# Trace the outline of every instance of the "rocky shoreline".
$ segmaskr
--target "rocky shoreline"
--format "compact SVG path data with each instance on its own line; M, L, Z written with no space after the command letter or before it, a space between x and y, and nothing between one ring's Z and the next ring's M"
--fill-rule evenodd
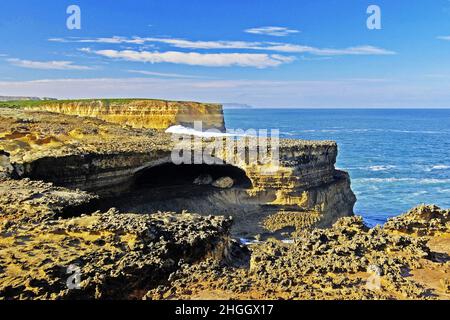
M450 228L449 211L432 206L420 206L371 230L352 212L356 199L351 189L349 174L335 169L338 145L331 141L280 140L280 166L272 174L261 174L261 166L243 163L214 166L176 166L169 161L173 143L171 136L161 131L121 122L119 114L127 114L130 104L120 110L120 102L115 101L114 106L89 103L85 110L81 103L33 105L32 110L8 106L0 107L0 299L449 299L450 269ZM203 106L189 102L183 108L183 122L190 122L203 115ZM151 113L137 117L140 123L152 123ZM213 127L223 127L223 119L207 119ZM238 238L250 238L256 241L247 246L240 243ZM116 115L111 122L105 117L112 109ZM204 148L207 141L201 141L195 148ZM167 121L158 117L158 125ZM215 157L224 157L219 151Z
M405 214L391 220L385 226L369 229L363 224L361 216L341 218L332 228L301 231L292 243L287 244L277 240L273 240L251 246L251 259L248 268L229 267L216 261L207 261L193 265L184 265L170 277L168 284L149 291L146 295L146 299L337 299L450 299L450 261L449 257L450 233L449 210L442 210L434 206L420 206ZM404 233L402 229L396 229L391 226L399 224L414 229L428 229L430 225L439 226L440 234L430 237L418 237L413 233ZM417 220L417 214L421 215L423 219Z

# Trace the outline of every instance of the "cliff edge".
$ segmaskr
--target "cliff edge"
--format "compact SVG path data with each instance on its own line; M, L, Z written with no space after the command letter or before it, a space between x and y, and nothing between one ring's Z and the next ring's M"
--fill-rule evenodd
M15 101L5 102L0 105L21 107L29 110L46 111L79 116L92 117L104 120L113 123L130 126L136 128L148 128L162 130L174 125L192 126L195 121L202 121L204 130L213 128L223 131L225 130L225 126L222 106L218 104L213 104L193 102L172 101L148 99L87 99L85 100L52 100L30 101Z

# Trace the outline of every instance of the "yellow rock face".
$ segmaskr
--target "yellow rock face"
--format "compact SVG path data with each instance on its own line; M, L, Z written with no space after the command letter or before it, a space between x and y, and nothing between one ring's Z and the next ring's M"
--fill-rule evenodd
M192 126L195 121L201 121L203 128L224 130L225 127L222 106L217 104L211 104L192 102L184 102L157 100L152 100L119 99L115 100L84 100L62 101L44 101L38 104L25 105L25 109L55 112L70 115L93 117L114 123L130 126L136 128L142 128L162 130L174 125L183 125Z

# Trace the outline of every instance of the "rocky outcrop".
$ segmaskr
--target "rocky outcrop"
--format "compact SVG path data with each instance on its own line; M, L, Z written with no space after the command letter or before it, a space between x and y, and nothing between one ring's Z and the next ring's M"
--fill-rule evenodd
M222 177L218 179L214 181L213 181L211 185L214 187L224 189L228 189L232 187L233 187L234 183L233 179L229 177Z
M146 295L146 299L325 299L446 299L450 298L448 289L450 266L449 254L450 246L448 242L450 232L442 233L439 238L447 241L447 245L435 252L434 238L421 238L413 235L399 234L393 225L389 223L384 227L377 227L370 229L364 225L361 217L344 217L339 220L329 229L302 230L291 244L272 240L251 246L251 261L248 269L228 267L214 261L206 261L196 265L184 265L170 277L170 284L150 290ZM415 212L424 210L418 207L398 219L413 222L417 217ZM445 222L438 219L433 225L441 230L445 228ZM422 224L420 217L417 223Z
M126 128L97 119L60 115L55 113L39 112L0 108L0 149L9 155L2 155L2 163L9 163L13 166L12 175L19 177L27 177L37 180L43 180L71 188L80 188L89 190L128 182L135 172L144 165L157 164L159 160L170 155L172 147L170 136L164 133L151 130Z
M216 128L223 131L225 128L222 106L217 104L211 104L192 102L171 101L143 99L104 99L102 100L81 100L59 101L43 101L39 103L34 102L29 104L22 104L26 109L47 111L80 116L93 117L113 123L139 128L166 129L171 126L176 125L180 125L192 127L195 121L201 121L204 129Z
M338 151L336 143L331 141L280 140L280 162L275 171L271 172L270 168L265 168L267 172L262 172L258 166L245 166L245 170L253 183L253 190L254 194L270 192L274 193L274 198L269 204L280 207L280 211L298 212L307 216L310 212L323 213L315 226L328 227L340 217L353 215L353 207L357 199L351 189L349 175L345 172L334 169Z
M148 290L166 282L170 274L177 270L181 261L191 264L208 258L223 259L229 247L229 230L232 220L221 217L202 217L197 215L162 213L150 215L124 214L110 209L110 211L76 218L42 222L36 225L24 225L14 232L0 232L0 299L127 299L140 298Z
M51 220L78 212L84 212L98 197L92 194L78 190L72 190L54 186L53 184L40 181L34 181L27 179L16 180L6 179L0 179L0 231L13 227L20 226L26 224L39 224L45 221Z
M389 219L384 228L390 230L400 233L421 236L436 236L441 234L450 233L450 210L443 210L436 206L432 205L422 205L413 209L404 215Z

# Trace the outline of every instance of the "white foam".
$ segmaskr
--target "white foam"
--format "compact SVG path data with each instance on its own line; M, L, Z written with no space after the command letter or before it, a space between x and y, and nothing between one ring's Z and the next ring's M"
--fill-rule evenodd
M370 166L368 169L371 171L376 171L374 172L383 171L387 171L391 169L395 168L395 166L389 165L378 165L374 166Z
M429 172L439 170L445 170L450 169L450 165L447 165L440 164L436 165L427 165L417 166L426 172Z
M431 167L431 170L441 170L450 169L450 166L448 165L435 165Z
M165 132L168 133L183 135L188 135L202 137L206 138L221 137L240 137L247 136L244 134L236 134L219 132L218 130L199 131L192 128L187 127L180 125L176 125L168 128Z
M353 179L353 181L355 181L365 183L386 183L405 182L409 182L419 184L435 184L446 183L450 183L450 179L438 179L426 178L422 179L416 178L397 178L391 177L393 178L361 178Z

